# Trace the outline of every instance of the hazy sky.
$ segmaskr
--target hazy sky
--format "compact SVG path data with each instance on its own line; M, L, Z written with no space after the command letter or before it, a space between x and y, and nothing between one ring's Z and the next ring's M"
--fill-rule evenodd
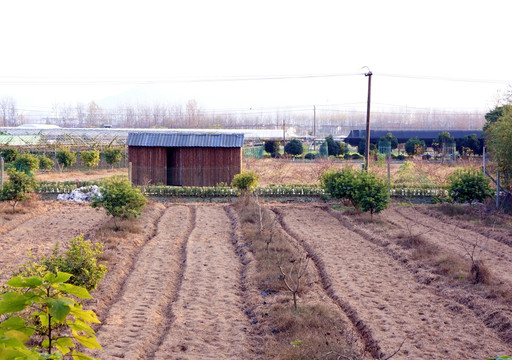
M376 109L411 108L437 108L457 111L486 110L494 105L497 94L512 83L510 32L512 1L508 0L355 1L264 1L193 1L106 1L39 1L2 1L1 10L2 53L0 63L0 96L13 96L22 110L51 108L52 104L99 101L128 91L143 98L184 104L187 99L195 99L202 109L290 108L326 106L342 109L364 109L367 93L366 65L372 72L372 107ZM311 78L306 75L330 75Z

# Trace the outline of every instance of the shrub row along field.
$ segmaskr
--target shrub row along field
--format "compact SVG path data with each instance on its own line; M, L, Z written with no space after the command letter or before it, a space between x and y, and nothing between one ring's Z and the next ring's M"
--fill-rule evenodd
M511 217L488 212L485 208L445 204L425 206L394 205L374 216L335 204L301 204L259 203L247 196L232 204L163 204L150 201L139 218L122 219L115 225L102 210L83 205L33 200L23 204L13 215L8 205L0 205L1 283L5 282L16 268L29 260L26 253L51 255L57 241L62 252L70 247L70 240L83 233L86 241L103 244L103 252L98 258L109 270L92 294L96 300L83 300L84 308L95 310L101 323L93 327L103 350L94 350L90 355L107 359L230 358L281 358L363 359L392 357L399 359L485 358L512 353L512 248Z

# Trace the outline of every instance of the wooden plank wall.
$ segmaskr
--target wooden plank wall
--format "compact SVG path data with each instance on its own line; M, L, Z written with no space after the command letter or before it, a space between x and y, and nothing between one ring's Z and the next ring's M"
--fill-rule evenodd
M166 184L167 180L166 168L167 164L167 149L160 147L128 147L128 154L129 160L132 164L132 182L137 185L157 184L159 183Z
M182 174L183 186L214 186L221 182L230 184L234 176L240 173L242 168L241 157L241 148L180 148L182 169Z

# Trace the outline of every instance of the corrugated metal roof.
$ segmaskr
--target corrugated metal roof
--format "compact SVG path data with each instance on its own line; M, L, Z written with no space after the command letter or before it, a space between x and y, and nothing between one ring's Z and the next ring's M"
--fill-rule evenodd
M184 133L129 133L127 138L126 145L131 146L154 147L226 147L230 148L235 147L242 147L244 140L244 134L200 134L192 133L188 134Z

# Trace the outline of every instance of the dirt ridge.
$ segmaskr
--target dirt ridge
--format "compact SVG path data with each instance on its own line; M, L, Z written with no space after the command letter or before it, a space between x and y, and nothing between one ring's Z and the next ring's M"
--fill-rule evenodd
M173 299L180 274L179 270L183 263L181 248L186 241L185 235L189 232L191 215L189 207L171 207L166 209L157 224L157 234L144 245L134 261L133 271L128 275L119 298L111 306L102 326L97 333L98 341L105 346L100 355L111 358L149 359L160 341L161 330L166 328L168 320L168 308ZM172 233L178 233L177 237L172 237Z
M457 289L451 289L449 293L445 292L441 294L437 288L431 287L429 283L425 283L424 279L418 277L418 268L411 263L408 259L392 249L387 245L390 243L383 239L378 235L368 233L363 229L353 224L344 216L325 206L324 210L339 221L346 227L359 235L368 241L385 249L386 253L391 256L396 260L401 260L401 264L407 264L407 266L402 266L409 271L419 283L429 287L434 292L451 299L470 310L485 324L488 329L495 332L500 339L508 343L512 340L512 311L507 309L502 309L502 311L497 311L493 309L487 309L489 304L484 304L477 296L470 294L463 290ZM390 219L389 219L385 220L398 228L404 228ZM389 209L410 220L411 218L394 209Z
M248 283L248 273L256 271L251 265L254 260L253 257L242 240L243 239L241 227L239 220L240 217L232 206L224 206L224 209L231 222L231 237L234 251L242 265L240 271L240 282L241 286L240 291L240 295L243 300L244 305L243 310L248 320L256 318L256 315L254 311L255 304L251 303L250 285ZM251 344L251 348L255 350L255 355L261 358L264 354L263 348L264 344L262 336L264 332L260 325L260 322L251 321L251 325L248 332L248 337Z
M365 345L365 351L369 352L374 358L379 359L383 357L384 355L377 340L375 339L371 330L359 316L358 312L349 304L338 296L333 289L332 282L327 272L323 261L308 243L304 241L298 241L310 257L319 271L322 284L326 293L342 310L347 316L357 330ZM298 239L301 237L296 233L284 222L282 212L277 208L272 208L272 210L276 215L280 225L287 234L293 238Z
M186 254L188 241L196 225L196 214L197 210L195 206L189 206L189 223L186 231L183 236L183 241L179 257L181 260L181 265L179 269L178 277L176 282L174 294L166 309L165 315L168 320L163 330L160 335L160 339L152 351L148 355L147 359L153 359L171 330L172 325L176 317L173 312L173 308L178 298L179 292L182 285L185 269L186 271Z

